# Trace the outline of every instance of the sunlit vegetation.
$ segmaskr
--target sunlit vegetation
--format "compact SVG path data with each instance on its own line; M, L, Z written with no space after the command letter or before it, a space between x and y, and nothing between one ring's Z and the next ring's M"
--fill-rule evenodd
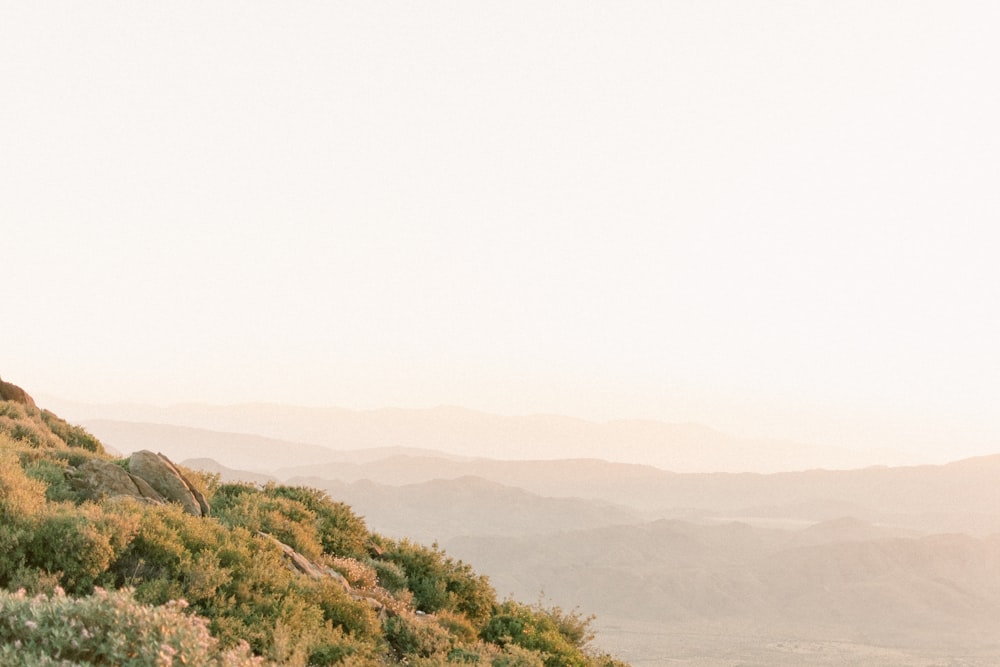
M251 654L245 642L225 651L210 634L203 619L184 612L185 603L179 601L156 607L138 604L128 591L108 591L98 588L90 595L76 598L66 596L58 587L50 596L43 593L29 597L23 588L15 593L0 590L0 664L14 666L78 666L115 665L121 667L169 666L177 663L205 667L249 667L262 664L262 659Z
M89 499L72 484L73 470L92 458L115 461L92 435L34 407L0 400L0 624L0 663L15 666L78 664L83 665L394 665L481 664L493 667L588 666L621 664L589 652L588 620L558 610L498 600L487 579L437 548L371 534L349 507L314 489L276 485L219 484L213 477L186 470L183 474L206 495L212 507L211 517L194 517L175 504L155 504L121 496ZM305 572L291 565L291 551L312 570Z

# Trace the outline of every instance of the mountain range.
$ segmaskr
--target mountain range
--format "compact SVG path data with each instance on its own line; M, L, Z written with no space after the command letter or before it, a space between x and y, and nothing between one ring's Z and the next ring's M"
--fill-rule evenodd
M867 452L770 439L742 438L725 434L704 425L643 420L619 420L599 422L554 415L504 416L449 406L426 409L400 409L356 410L259 404L219 406L192 404L159 407L127 404L103 405L79 403L44 397L54 409L80 423L105 420L191 427L220 432L248 434L339 450L354 450L387 447L426 449L460 456L508 459L602 458L618 462L646 464L677 472L771 472L815 468L853 468L876 464L899 464L907 461L902 455L889 451Z
M305 426L284 438L274 438L274 427L263 433L228 432L205 427L251 428L260 415L244 419L236 408L193 411L191 424L138 423L108 418L84 422L93 433L125 453L137 442L154 443L166 454L226 480L313 486L351 505L374 530L436 544L488 574L499 592L598 614L596 643L638 665L843 665L994 665L1000 662L1000 468L1000 454L936 465L787 470L776 472L681 472L641 463L588 456L559 458L541 444L520 460L521 449L503 449L504 457L492 457L504 438L461 447L457 436L399 435L416 416L378 411L389 423L379 431L374 414L354 415L354 435L326 441ZM702 466L711 458L739 439L702 440ZM524 443L538 436L541 419L522 421ZM474 412L464 431L471 439L484 423ZM153 410L155 418L186 419L182 410ZM423 420L436 424L448 410L423 414Z

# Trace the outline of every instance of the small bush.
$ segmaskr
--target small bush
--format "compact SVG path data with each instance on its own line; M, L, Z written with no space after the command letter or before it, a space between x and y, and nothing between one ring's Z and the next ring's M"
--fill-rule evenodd
M317 516L305 505L293 499L275 495L273 486L263 489L257 489L248 485L226 484L217 489L213 499L213 515L226 525L242 527L253 532L259 531L269 534L315 562L323 551L317 524Z
M407 613L387 618L383 625L386 638L400 659L407 657L415 657L426 658L446 655L452 647L452 640L447 631L436 623L432 617L422 617L411 613Z
M13 451L5 449L0 451L0 521L14 521L34 515L41 511L46 502L46 485L43 481L29 478L22 469L19 458Z
M364 590L372 590L379 584L376 570L370 565L361 562L353 558L329 557L325 562L334 570L342 575L352 587Z
M8 401L0 401L0 433L7 434L14 440L23 442L35 448L61 449L70 448L82 449L97 454L104 454L104 449L100 442L83 428L71 425L60 419L50 412Z
M335 556L362 559L367 555L366 548L369 538L368 530L363 520L356 515L348 505L332 500L324 491L307 487L294 487L279 485L266 488L266 492L276 497L283 497L300 503L315 514L317 531L322 547L323 553Z
M434 545L430 548L405 540L383 540L383 553L381 558L396 565L406 573L406 586L413 594L415 603L420 610L430 613L446 610L463 614L478 627L487 621L496 602L495 594L487 577L475 574L470 566L447 556Z
M581 617L574 613L566 614L560 608L546 609L539 605L530 606L511 600L506 600L496 608L493 615L480 635L484 640L505 647L514 645L545 655L544 667L588 667L593 659L584 652L584 646L592 637L588 629L590 619Z
M25 472L28 477L39 480L47 486L45 494L47 500L51 502L70 501L76 500L78 495L69 484L66 478L66 473L69 468L64 462L47 459L39 459L25 464L22 458L22 463Z
M87 593L100 579L111 580L107 571L137 530L135 518L106 512L92 503L78 508L70 504L51 504L36 520L30 539L26 544L26 563L45 572L59 575L63 586L75 593Z
M0 591L0 663L8 667L34 667L38 665L71 665L75 667L114 665L121 667L179 667L183 665L196 665L208 667L248 667L262 665L262 660L251 656L245 644L227 652L220 649L218 643L209 633L204 619L184 614L185 602L174 602L158 607L145 606L136 602L128 591L107 592L98 588L91 596L75 599L64 595L59 590L52 596L28 597L23 590L16 593Z
M99 454L105 453L104 447L99 440L80 426L71 425L47 410L42 410L39 417L50 430L70 447L81 448Z
M397 593L401 591L407 590L407 577L406 573L400 566L393 562L381 560L375 560L372 564L377 576L380 585L387 590L393 593Z
M92 459L111 460L95 438L52 415L31 407L0 401L0 587L46 595L0 593L0 664L4 667L149 667L255 665L268 658L285 667L367 667L403 664L415 667L468 664L496 667L557 667L620 667L620 663L587 655L581 648L589 637L585 618L510 602L499 605L487 579L438 549L370 534L361 518L322 491L303 487L220 484L217 478L184 471L190 481L212 499L213 517L194 517L175 505L153 505L123 496L84 501L72 483L73 469ZM258 531L272 535L319 565L341 572L350 588L338 577L303 575L292 566L281 545ZM187 612L171 600L190 600ZM110 587L126 588L127 593L104 593ZM62 589L84 597L67 599ZM127 460L112 461L127 469Z

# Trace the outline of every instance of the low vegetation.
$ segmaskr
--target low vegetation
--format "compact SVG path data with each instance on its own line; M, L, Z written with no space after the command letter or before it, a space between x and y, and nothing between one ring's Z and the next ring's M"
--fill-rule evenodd
M207 497L212 508L211 517L195 517L174 504L157 504L120 496L90 499L71 483L75 468L92 459L116 462L90 434L30 405L0 400L0 616L0 664L22 667L57 665L291 665L420 665L475 664L496 667L593 667L623 664L588 651L587 619L560 610L498 600L487 579L435 547L373 535L349 507L314 489L276 485L219 484L216 478L185 470L184 475ZM290 566L290 551L321 573L313 576Z

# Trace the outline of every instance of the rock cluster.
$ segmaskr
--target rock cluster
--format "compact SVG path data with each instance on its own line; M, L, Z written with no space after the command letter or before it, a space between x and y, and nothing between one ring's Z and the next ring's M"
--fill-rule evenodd
M167 501L180 503L187 512L196 516L208 516L210 508L206 499L184 476L169 459L163 455L146 450L142 450L131 454L128 466L131 474L144 480Z
M201 492L193 486L166 456L146 450L132 453L125 467L98 459L88 461L77 468L71 479L71 484L86 497L97 499L103 497L126 496L150 503L159 504L170 502L179 503L186 512L195 516L207 516L210 512L209 504Z

